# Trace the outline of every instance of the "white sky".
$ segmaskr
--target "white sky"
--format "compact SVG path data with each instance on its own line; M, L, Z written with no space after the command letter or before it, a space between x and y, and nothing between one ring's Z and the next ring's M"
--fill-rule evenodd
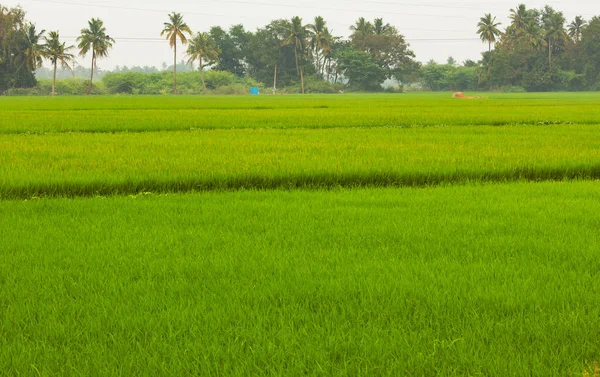
M483 13L492 12L506 27L509 9L517 6L520 0L425 0L310 0L306 1L276 0L174 0L167 2L160 0L0 0L2 4L10 7L21 5L27 13L27 18L37 25L38 29L59 30L62 38L73 45L82 28L87 27L87 20L93 17L102 18L110 35L117 41L108 58L98 62L101 68L110 69L118 65L161 66L163 62L172 62L172 53L166 41L160 40L160 33L170 11L180 12L193 31L208 31L211 26L218 25L226 29L235 24L242 23L249 31L265 25L273 19L299 16L308 24L318 15L324 16L334 34L346 37L350 34L349 26L362 16L368 19L383 17L384 21L394 25L406 36L419 61L425 62L431 59L444 63L449 55L461 62L467 59L477 60L486 48L477 38L476 25ZM529 0L525 2L529 8L542 8L546 3L564 12L569 22L578 14L590 19L593 15L600 15L598 0ZM90 65L87 58L79 61L85 66Z

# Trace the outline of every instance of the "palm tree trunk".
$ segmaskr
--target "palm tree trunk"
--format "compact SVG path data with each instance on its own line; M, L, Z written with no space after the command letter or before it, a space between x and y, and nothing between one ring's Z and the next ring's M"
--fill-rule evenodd
M319 52L318 48L314 51L316 51L316 68L317 74L320 74L320 61Z
M296 45L294 49L295 57L295 62L298 76L299 75L300 75L299 65L298 62L297 47Z
M275 64L274 73L274 79L273 90L273 94L277 93L276 92L277 86L277 64Z
M305 94L304 81L303 73L303 69L301 67L300 69L301 85L302 90L302 94Z
M174 68L173 75L173 94L176 95L177 93L177 80L176 76L177 64L177 42L175 38L174 49L174 65L173 70Z
M57 66L57 62L54 63L53 72L52 90L51 96L55 96L55 86L56 80Z
M92 56L91 75L87 93L88 96L91 92L92 88L93 77L94 73L95 59L95 51L93 50Z
M200 55L199 58L199 68L202 82L204 90L205 93L206 91L206 87L204 75L203 70L203 62L202 55Z
M491 41L489 41L489 47L488 52L491 52Z
M550 38L548 43L549 49L549 68L551 74L552 72L552 43Z

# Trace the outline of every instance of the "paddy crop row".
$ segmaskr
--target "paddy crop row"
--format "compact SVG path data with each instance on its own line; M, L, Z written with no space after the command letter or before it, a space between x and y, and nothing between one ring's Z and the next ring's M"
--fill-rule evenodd
M0 98L0 134L80 132L129 132L245 128L337 128L406 127L444 125L497 125L600 124L600 95L596 93L572 94L541 94L537 95L491 94L486 99L474 101L453 100L447 92L442 94L305 96L217 97L204 96L192 97L98 97L86 98L70 97L48 98Z
M0 201L0 370L9 375L181 375L436 376L581 376L586 361L600 360L600 181L581 182L531 183L415 189L241 192L183 195Z
M170 132L101 134L82 133L35 135L3 135L0 139L0 198L25 198L44 195L55 196L126 194L148 191L156 192L252 188L263 189L304 187L417 186L474 181L550 180L600 178L600 139L596 125L567 125L540 127L494 127L486 126L438 127L415 129L362 129L226 130Z

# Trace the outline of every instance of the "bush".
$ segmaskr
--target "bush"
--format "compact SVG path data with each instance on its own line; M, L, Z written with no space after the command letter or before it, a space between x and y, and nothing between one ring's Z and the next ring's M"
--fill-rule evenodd
M392 86L386 87L384 90L384 92L389 93L403 93L404 91L404 86L402 85L394 85Z
M578 74L573 71L559 71L558 75L563 85L564 89L571 91L581 91L585 89L586 83L585 74Z
M210 92L211 94L228 95L239 95L248 94L249 92L249 88L247 85L236 83L238 84L233 84L217 87L219 88L214 89Z
M315 76L307 76L304 83L305 93L311 93L315 94L322 93L337 93L341 90L345 90L345 86L340 83L333 83L319 78ZM300 81L292 85L281 89L280 92L283 93L302 93L302 87Z
M167 71L163 72L147 74L130 72L118 73L111 73L104 76L103 81L109 93L114 94L142 94L151 95L172 93L173 80L171 72ZM255 80L248 78L240 78L231 73L223 71L211 71L204 72L207 92L218 94L246 94L251 86L260 86ZM177 89L179 93L188 95L201 94L205 92L199 71L193 72L182 72L177 75Z
M500 88L501 93L502 92L509 93L522 93L526 92L525 88L524 88L520 86L512 86L508 85Z
M108 92L112 94L130 94L143 93L146 87L148 75L146 75L141 73L128 72L124 73L109 73L104 76L102 80Z
M79 79L68 79L64 80L57 80L55 89L56 95L83 95L87 94L89 80ZM34 88L22 89L11 89L5 94L15 96L47 96L51 95L52 89L52 80L48 79L40 79ZM102 82L94 82L91 94L97 95L108 94Z

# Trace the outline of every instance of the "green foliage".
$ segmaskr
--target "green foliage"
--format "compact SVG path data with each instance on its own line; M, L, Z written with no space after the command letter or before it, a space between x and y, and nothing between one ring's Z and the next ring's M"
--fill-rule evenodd
M501 91L505 93L522 93L526 92L525 88L518 86L503 86L505 87L501 87L500 90Z
M97 66L97 62L98 58L103 58L107 57L115 41L114 39L109 36L107 30L104 26L103 21L97 18L92 18L88 23L88 28L81 29L81 35L77 38L78 46L80 50L79 55L83 57L90 52L92 57L90 68L91 68L89 84L87 94L91 94L92 90L94 72Z
M31 52L36 50L37 40L29 38L33 27L33 37L39 39L42 35L35 32L35 27L28 22L25 18L25 12L19 7L10 9L0 4L0 94L11 88L28 88L33 87L36 83L33 70L38 66L39 50L37 55Z
M282 87L295 84L299 79L296 69L294 51L293 46L287 45L282 47L282 42L286 39L285 30L289 30L291 26L289 20L275 20L264 27L259 29L254 33L248 33L246 36L248 39L247 49L245 50L248 74L253 78L260 82L266 87L272 87L274 78L275 68L277 68L277 86ZM304 64L302 54L299 58L299 64ZM307 76L311 73L306 72Z
M354 32L350 37L350 42L345 49L345 54L350 46L358 52L365 52L372 56L375 62L383 72L384 79L378 82L373 81L381 76L375 69L366 67L364 58L360 58L360 54L351 54L344 59L347 59L353 55L353 59L360 59L356 62L362 66L355 69L362 72L361 77L362 84L358 85L364 90L367 88L379 90L378 84L380 84L386 79L393 79L403 82L408 82L413 81L418 71L420 65L414 60L415 56L409 45L395 27L389 24L384 24L383 19L379 18L372 24L361 17L350 29ZM366 71L370 71L373 80L370 84L364 82ZM337 63L342 64L347 68L348 61Z
M425 88L434 91L475 91L479 89L478 80L478 67L457 67L452 64L441 65L432 61L421 68L421 81Z
M345 85L338 83L332 83L328 81L323 80L316 76L310 76L305 78L305 93L338 93L345 90ZM286 87L285 89L279 92L290 93L301 93L301 87L299 83L298 84Z
M386 70L380 66L372 55L366 52L356 50L348 48L339 54L338 64L340 71L348 81L349 88L366 91L382 91L382 85L386 78Z
M81 79L67 79L65 80L56 80L56 95L76 96L86 95L89 87L89 80ZM52 92L52 79L41 79L37 81L36 87L30 88L20 88L9 89L5 94L9 96L49 96ZM96 95L105 95L110 93L102 82L97 82L93 84L91 94Z
M246 72L243 62L245 58L244 51L245 46L248 42L248 33L245 32L243 25L234 25L228 32L218 26L212 27L209 34L215 42L216 46L220 51L215 68L216 70L227 71L241 77L245 76Z
M148 90L148 85L152 80L152 76L140 73L129 72L125 73L109 73L104 76L102 81L110 94L145 94Z
M249 78L240 78L229 72L211 70L204 72L207 91L204 90L199 72L186 72L178 74L178 90L184 94L197 94L208 93L212 90L216 90L214 94L245 94L251 86L261 86L256 81ZM103 83L110 94L164 94L168 93L172 84L172 74L168 72L146 74L130 72L123 73L108 73L103 78ZM245 88L242 92L241 87Z
M529 9L523 3L516 9L511 9L511 23L496 44L495 50L484 54L481 64L480 76L478 81L481 86L488 89L495 89L508 86L524 87L528 91L558 91L567 90L571 91L594 90L599 82L598 74L600 65L600 45L596 41L600 40L600 21L596 18L589 22L578 16L567 26L564 14L549 6L539 10Z
M450 74L452 67L445 65L441 65L431 61L421 69L421 80L425 87L433 91L437 91L448 90L448 77Z

